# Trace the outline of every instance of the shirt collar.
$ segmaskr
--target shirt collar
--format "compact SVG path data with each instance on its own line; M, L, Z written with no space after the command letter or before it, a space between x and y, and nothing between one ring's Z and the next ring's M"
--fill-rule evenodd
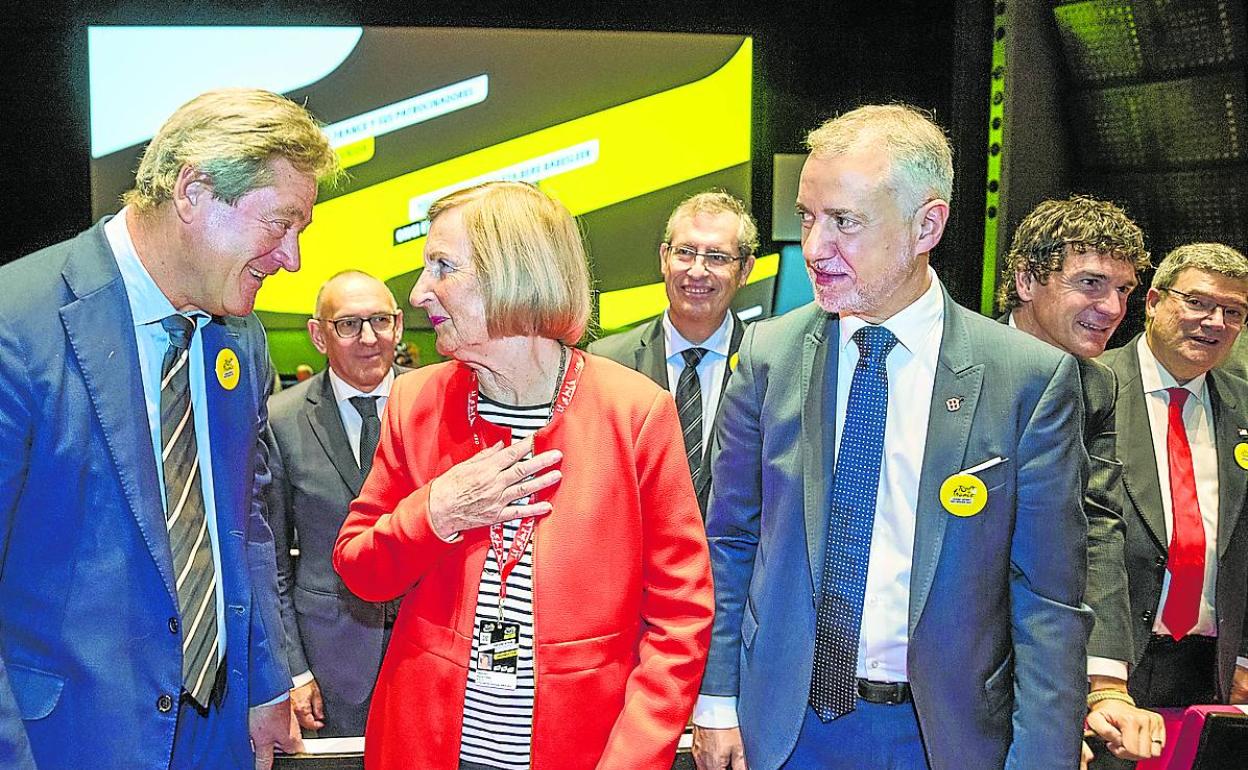
M393 367L389 370L384 378L372 392L364 392L349 384L334 372L332 368L327 369L336 401L340 403L357 396L366 396L388 398L394 379Z
M664 331L666 348L669 359L690 348L699 347L727 358L729 351L732 326L734 321L732 312L725 313L725 317L718 328L706 340L699 344L691 343L676 329L669 316L669 312L665 310L662 316L662 324Z
M929 287L918 299L880 324L894 334L900 345L913 355L922 347L935 327L943 323L944 307L943 291L939 280L932 268L928 267ZM853 333L870 324L857 316L845 316L839 322L841 350L851 343Z
M123 281L135 327L158 322L178 312L159 288L139 258L126 224L130 211L129 207L125 207L117 214L104 224L104 234L113 253Z
M1187 389L1198 399L1203 401L1207 372L1201 374L1181 386L1170 372L1158 361L1147 343L1147 335L1140 335L1137 344L1137 350L1140 369L1142 386L1145 393L1157 392L1168 388L1181 387Z
M1018 327L1016 323L1015 318L1013 311L1008 314L1008 327L1017 329Z

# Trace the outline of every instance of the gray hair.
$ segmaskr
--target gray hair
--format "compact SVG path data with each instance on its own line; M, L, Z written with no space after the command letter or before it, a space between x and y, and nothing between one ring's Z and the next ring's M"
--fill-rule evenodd
M912 214L928 201L937 198L948 202L952 196L953 173L952 148L946 135L927 112L906 104L865 105L829 120L808 134L806 143L813 157L833 157L867 147L880 147L888 154L890 169L887 183L896 196L899 208L908 215Z

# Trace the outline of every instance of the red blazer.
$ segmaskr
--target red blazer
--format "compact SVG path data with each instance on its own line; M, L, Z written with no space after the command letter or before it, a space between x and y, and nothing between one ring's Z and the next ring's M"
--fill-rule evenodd
M550 499L554 511L537 522L532 543L536 687L533 721L532 770L587 768L670 768L678 738L690 714L706 660L714 601L706 540L692 486L675 407L670 395L645 377L608 360L573 351L563 393L575 382L566 410L536 434L535 453L555 447L563 451L561 483L534 498ZM374 694L366 732L366 765L371 768L456 768L458 760L467 672L479 580L489 547L487 528L465 531L460 541L448 544L431 532L427 507L430 481L476 452L466 407L477 382L471 370L457 361L422 368L395 380L372 470L338 537L333 563L349 589L367 601L385 601L405 594ZM478 418L483 447L510 440L510 432Z

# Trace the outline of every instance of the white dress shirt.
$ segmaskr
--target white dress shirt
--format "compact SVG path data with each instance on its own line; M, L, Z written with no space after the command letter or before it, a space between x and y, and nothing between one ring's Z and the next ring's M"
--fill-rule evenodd
M675 327L670 320L669 312L665 310L662 316L662 324L665 342L668 388L675 398L680 375L686 366L682 351L695 347L701 347L707 351L696 368L701 389L701 400L703 412L702 433L704 451L709 448L720 395L722 391L728 359L734 320L731 312L725 314L723 322L706 340L699 344L688 341Z
M376 408L380 418L388 401L394 377L393 368L389 371L380 383L369 393L359 390L342 379L331 367L328 374L339 412L357 467L361 465L359 454L360 437L362 429L362 417L348 399L359 396L377 397Z
M930 286L917 300L881 324L899 340L887 358L888 403L883 451L860 632L857 677L877 681L908 681L906 665L910 587L919 482L925 455L928 419L943 333L944 303L940 281L929 267ZM868 324L858 317L841 318L838 339L829 343L838 345L836 411L837 440L842 436L850 386L860 353L851 335ZM720 728L737 726L736 697L699 695L692 720L701 727Z
M1205 531L1205 573L1200 606L1196 625L1189 633L1195 635L1216 636L1217 630L1214 603L1216 594L1219 487L1217 468L1217 454L1209 392L1206 381L1207 374L1202 374L1181 386L1191 393L1183 409L1183 418L1191 451L1198 501ZM1136 343L1153 447L1155 454L1168 543L1173 536L1173 518L1167 446L1169 397L1164 389L1179 386L1176 379L1157 361L1143 336ZM1164 576L1161 597L1153 626L1154 633L1168 635L1169 631L1162 619L1170 584L1171 576L1168 569Z

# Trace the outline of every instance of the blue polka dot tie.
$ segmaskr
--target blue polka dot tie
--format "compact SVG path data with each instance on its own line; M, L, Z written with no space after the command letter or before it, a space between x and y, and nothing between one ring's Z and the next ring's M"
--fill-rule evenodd
M888 383L885 362L897 340L885 327L868 325L852 335L861 355L852 377L841 438L835 464L833 490L816 621L816 640L809 702L822 721L829 722L854 710L857 696L856 673L861 622L886 423Z

